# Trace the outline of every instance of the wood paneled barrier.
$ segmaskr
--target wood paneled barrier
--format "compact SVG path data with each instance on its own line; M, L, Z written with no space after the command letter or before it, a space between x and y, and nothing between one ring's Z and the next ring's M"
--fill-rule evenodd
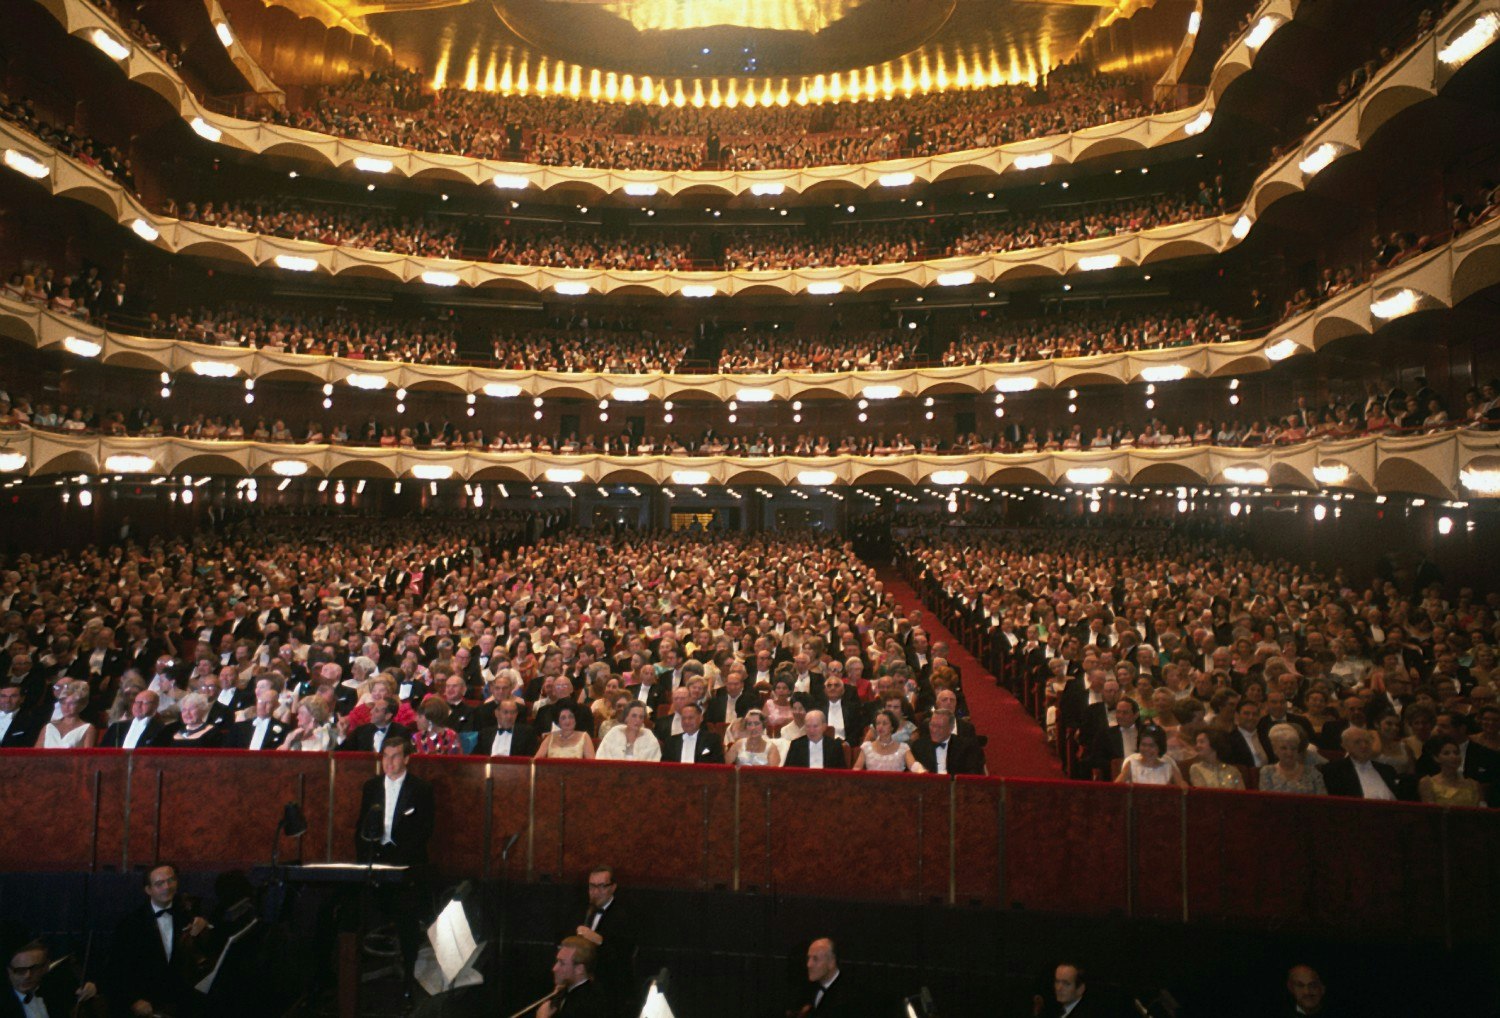
M606 860L633 886L801 895L856 901L900 900L1087 916L1110 916L1399 935L1450 944L1486 940L1500 908L1500 812L1346 800L1034 780L694 767L676 765L417 757L413 769L435 785L439 816L431 848L436 866L454 876L579 883L593 864ZM310 823L303 839L282 843L282 858L351 860L360 784L376 773L374 756L159 750L60 752L0 750L6 815L33 820L0 826L0 866L9 871L121 871L168 859L185 868L217 870L265 865L284 803L299 802Z

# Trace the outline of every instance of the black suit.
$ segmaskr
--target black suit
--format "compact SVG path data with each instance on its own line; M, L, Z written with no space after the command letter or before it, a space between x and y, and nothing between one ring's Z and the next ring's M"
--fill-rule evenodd
M224 748L250 750L255 734L255 719L248 720L231 724ZM265 736L260 747L261 751L277 749L285 740L292 727L271 717L267 724Z
M845 743L833 735L831 731L826 731L823 740L823 769L846 769L848 765L845 750ZM810 768L810 742L806 735L792 741L789 745L784 763L785 767Z
M1252 749L1248 740L1252 737L1245 734L1237 725L1226 734L1230 745L1230 752L1225 762L1244 767L1255 769L1256 765ZM1267 763L1274 762L1276 758L1273 753L1265 753Z
M167 724L158 716L152 716L137 743L138 749L163 745L171 739ZM121 748L134 718L126 718L109 726L97 745L103 748Z
M704 719L707 724L724 724L727 716L728 696L727 690L721 689L708 699L705 709ZM736 718L743 718L747 712L760 706L759 697L752 691L747 689L736 699L734 708Z
M518 721L514 726L510 749L510 757L529 757L534 756L539 746L540 739L535 728ZM495 738L498 732L498 725L494 724L493 719L489 725L479 729L473 752L477 756L490 756Z
M983 750L976 740L957 735L950 736L947 757L947 774L983 775L986 765ZM914 756L929 773L937 773L936 746L929 737L925 736L912 742L910 747Z
M1352 759L1345 757L1320 766L1329 795L1364 798L1363 788ZM1372 765L1390 790L1393 797L1400 798L1397 782L1397 774L1393 767L1378 761L1371 761Z
M639 1009L639 1002L636 998L634 967L636 951L636 933L628 907L622 907L619 898L615 896L604 910L596 914L591 907L586 911L582 925L591 927L601 938L596 966L596 977L607 998L612 1013L635 1015Z
M375 752L375 736L378 728L374 723L370 722L357 727L338 748L342 751ZM410 731L406 726L393 721L387 727L386 738L396 735L403 735L410 736Z
M824 990L821 1001L817 1001L819 985L815 983L808 983L805 1000L811 1008L808 1014L817 1018L866 1018L870 1013L859 1001L853 984L849 975L840 971L833 983Z
M857 746L862 743L864 730L867 723L863 707L854 695L847 693L841 697L845 733L841 741ZM830 701L825 698L817 700L813 708L822 712L827 718Z
M0 748L29 748L34 746L39 735L48 720L47 715L39 712L17 711L3 739L0 739Z
M554 1002L554 1014L563 1018L608 1018L611 1013L606 995L598 980L592 978L585 982L574 987L560 1000Z
M700 727L697 735L696 752L692 762L721 764L725 761L721 735ZM669 736L662 740L662 762L680 763L684 736L678 734Z
M355 832L356 857L360 863L372 861L395 865L422 866L428 862L427 847L434 825L434 799L431 785L408 771L399 793L393 818L390 844L373 844L365 839L365 824L370 824L369 832L378 836L383 833L385 791L383 775L372 778L363 785L359 814L360 823Z
M36 992L37 996L44 1002L49 1016L71 1016L78 1005L76 994L79 988L79 983L72 973L70 964L63 963L44 976ZM0 988L0 1018L26 1018L21 1001L8 984ZM80 1014L97 1014L97 1002L82 1005Z
M172 904L173 947L170 959L165 952L155 915L155 905L148 898L124 916L115 929L113 950L111 954L111 1008L117 1014L127 1014L135 1000L148 1000L157 1012L179 1016L197 1014L203 998L192 987L204 974L198 963L202 956L215 957L210 944L211 934L206 932L192 944L184 932L199 913L191 899L180 896Z

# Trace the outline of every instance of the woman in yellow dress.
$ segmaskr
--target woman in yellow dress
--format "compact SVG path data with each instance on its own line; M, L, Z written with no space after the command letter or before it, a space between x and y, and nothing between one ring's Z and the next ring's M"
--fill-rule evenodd
M1421 800L1426 803L1456 806L1485 806L1481 787L1476 780L1462 776L1458 771L1463 757L1458 741L1448 739L1439 748L1435 757L1440 769L1437 774L1424 777L1419 782L1419 793Z

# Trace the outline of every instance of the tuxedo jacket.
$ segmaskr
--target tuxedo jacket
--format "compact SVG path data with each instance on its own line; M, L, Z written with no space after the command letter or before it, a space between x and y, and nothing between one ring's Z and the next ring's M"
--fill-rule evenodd
M154 913L156 908L149 899L144 899L121 919L115 930L111 960L110 996L112 1012L126 1015L136 1000L148 1000L157 1011L178 1014L188 1011L195 992L192 985L205 974L198 963L205 955L210 961L215 956L211 932L204 933L191 946L183 932L200 913L195 902L180 894L173 904L173 949L170 959L165 952Z
M816 983L808 983L805 1000L810 1009L807 1014L812 1018L865 1018L870 1012L856 998L855 988L848 973L840 971L838 977L824 992L821 1001L814 1005L819 987Z
M230 726L227 738L224 743L224 748L249 750L255 734L254 719L235 723ZM265 737L260 748L262 751L277 749L284 741L291 730L290 726L271 717L268 724Z
M533 757L539 747L540 738L535 727L518 721L514 726L514 731L511 742L511 757ZM494 739L498 731L498 725L494 723L492 714L490 723L486 726L478 729L477 736L473 751L474 755L488 757L491 753Z
M704 719L706 723L713 724L724 723L727 715L728 695L726 690L721 689L708 700L705 711ZM754 692L747 689L735 700L735 716L742 719L749 710L757 709L760 705L758 698Z
M637 933L632 912L616 896L599 916L597 925L592 928L602 937L596 968L596 976L615 1013L623 1012L628 1004L639 1004L630 998L636 991L634 968L637 946ZM589 926L592 909L586 909L579 925ZM630 1014L635 1014L639 1007L630 1007ZM572 934L574 929L570 928L565 933Z
M0 739L0 748L29 748L34 746L43 728L48 721L48 717L45 713L20 710L16 713L3 739Z
M595 721L592 710L586 705L570 699L568 704L574 708L578 730L586 733L592 738L595 733ZM534 724L537 731L544 734L550 732L558 709L561 705L561 701L548 704L537 711Z
M163 745L170 737L169 726L158 716L154 716L149 721L137 744L137 748L153 747ZM99 742L99 746L105 748L121 748L134 718L127 718L110 725Z
M377 727L374 723L367 723L356 728L338 748L343 751L375 752L375 738ZM387 727L387 738L393 735L404 735L410 737L412 733L406 726L393 721Z
M372 844L361 836L366 822L383 824L385 798L384 775L371 778L363 786L357 824L354 834L357 860L363 863L373 861L395 865L420 866L428 862L427 844L433 832L435 818L433 790L430 784L408 771L402 784L393 819L390 845ZM376 811L380 821L370 821L371 814Z
M830 731L824 734L823 769L846 769L848 765L845 750L846 742L835 737ZM794 740L789 744L783 766L795 768L810 768L810 741L805 735Z
M1352 759L1345 757L1320 766L1328 792L1332 795L1359 798L1363 798L1363 790ZM1393 767L1378 761L1372 761L1372 765L1395 797L1402 798L1397 781L1397 774Z
M1253 768L1256 766L1252 749L1248 741L1248 736L1236 726L1227 733L1231 751L1225 761L1234 765ZM1275 754L1267 752L1266 756L1267 762L1275 762Z
M947 758L947 773L953 774L983 775L986 765L983 750L976 740L956 734L950 737ZM913 755L929 773L937 773L936 758L936 745L926 736L912 742L910 746Z
M700 727L697 738L697 751L693 763L706 763L721 764L725 761L721 735ZM662 762L680 763L683 738L681 734L668 736L661 740Z
M71 972L71 965L65 962L47 974L42 980L36 993L45 1004L49 1016L72 1016L77 1005L76 994L79 988L78 981ZM0 1018L25 1018L25 1011L19 998L8 984L0 988ZM87 1015L102 1013L98 1007L99 997L83 1005L78 1014Z
M560 1018L609 1018L610 1010L605 992L597 978L593 978L575 987L560 1000L554 1002L554 1014Z
M848 688L842 699L845 735L843 741L857 747L863 742L862 736L868 721L864 707L858 700L853 690ZM829 701L825 698L818 699L813 708L822 712L827 716Z

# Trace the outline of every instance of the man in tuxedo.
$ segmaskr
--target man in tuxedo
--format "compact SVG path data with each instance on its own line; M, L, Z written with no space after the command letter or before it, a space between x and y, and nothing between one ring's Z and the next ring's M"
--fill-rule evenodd
M565 937L560 943L552 969L555 990L553 995L536 1010L537 1018L606 1018L610 1014L608 1002L602 988L593 977L598 956L596 947L582 936Z
M410 736L408 728L394 721L396 705L388 699L373 699L369 705L370 721L356 728L339 747L342 751L381 752L386 739L394 735Z
M866 722L862 707L848 690L842 678L838 676L829 676L825 679L823 696L815 702L815 707L827 720L827 725L833 735L842 741L856 746L861 743Z
M34 1015L44 1014L51 1018L96 1013L97 990L92 981L79 985L67 964L53 969L47 945L36 939L19 944L8 938L3 950L9 977L9 992L0 991L0 1018L30 1018ZM95 1003L84 1006L89 1000Z
M1374 733L1364 729L1348 728L1342 733L1341 743L1346 753L1344 758L1320 765L1328 792L1332 795L1389 801L1397 799L1397 776L1393 767L1373 759L1374 753Z
M419 919L420 883L428 860L427 845L434 829L434 800L431 784L407 771L412 745L406 736L387 735L381 750L382 776L369 779L363 786L356 838L356 857L361 864L371 862L411 867L413 871L405 882L382 888L379 905L395 918L407 979L411 977L422 937Z
M1257 721L1256 729L1264 750L1270 758L1275 759L1269 736L1270 729L1278 724L1292 724L1301 729L1305 740L1311 741L1313 733L1310 722L1303 716L1290 712L1288 696L1281 688L1273 687L1267 691L1265 703L1265 714Z
M151 690L140 690L131 702L131 717L117 722L109 726L99 743L100 747L132 749L160 745L171 736L166 734L168 726L158 715L159 695Z
M1105 1013L1097 996L1088 996L1084 969L1075 963L1062 963L1055 968L1052 983L1055 1006L1043 1013L1056 1018L1087 1018Z
M696 703L688 702L681 706L679 715L682 731L665 739L662 744L662 761L674 763L724 763L722 739L718 734L702 729L703 710Z
M807 1007L806 1014L820 1018L863 1018L866 1013L861 1006L849 977L841 975L834 940L825 937L814 940L808 947L806 964L808 977L805 1001Z
M22 691L18 685L6 685L0 688L0 748L18 748L35 746L43 722L36 716L21 713Z
M1500 754L1472 741L1467 717L1460 712L1445 709L1437 712L1432 736L1424 744L1423 752L1417 761L1416 772L1420 777L1438 773L1437 753L1450 741L1458 745L1460 753L1460 774L1477 781L1483 788L1487 801L1491 801L1490 785L1500 780Z
M493 716L496 724L479 729L474 751L476 755L511 757L529 757L534 755L539 745L539 739L535 729L519 721L520 703L512 696L496 702Z
M583 923L578 926L575 933L595 946L598 952L596 967L599 981L609 1003L611 1013L634 1016L635 1012L633 963L636 947L628 909L620 908L616 895L617 887L611 866L596 866L588 875L588 907Z
M265 688L257 693L254 717L232 725L225 743L226 748L259 751L277 749L285 739L290 730L288 726L273 716L278 703L278 695L274 689Z
M144 887L146 900L124 916L116 927L111 958L114 976L111 994L117 1013L141 1016L164 1014L180 1018L202 1013L203 999L194 986L205 974L204 958L210 966L214 953L208 946L209 924L192 899L179 894L178 876L175 867L165 863L146 872Z
M709 700L705 712L705 721L710 724L728 724L741 718L749 711L759 706L756 696L745 689L745 678L743 672L736 666L728 671L725 677L725 686L714 694Z
M804 722L804 735L792 741L788 748L784 766L796 768L831 769L843 769L848 766L844 743L828 729L826 717L820 710L808 710Z
M1256 728L1260 707L1252 700L1242 700L1237 707L1235 714L1235 727L1229 731L1230 754L1226 762L1239 766L1250 767L1258 771L1263 766L1275 759L1273 754L1267 751L1260 739Z
M981 775L988 772L982 749L976 739L966 738L956 734L956 719L951 711L935 710L929 718L927 737L914 740L911 744L912 754L930 774L964 774Z
M1318 972L1309 965L1300 964L1292 967L1287 974L1286 989L1292 999L1293 1007L1282 1012L1288 1015L1310 1018L1332 1014L1325 1006L1326 989Z
M1136 752L1140 738L1139 707L1133 699L1122 696L1115 705L1114 722L1097 733L1092 749L1092 765L1108 777L1112 760L1122 760Z

